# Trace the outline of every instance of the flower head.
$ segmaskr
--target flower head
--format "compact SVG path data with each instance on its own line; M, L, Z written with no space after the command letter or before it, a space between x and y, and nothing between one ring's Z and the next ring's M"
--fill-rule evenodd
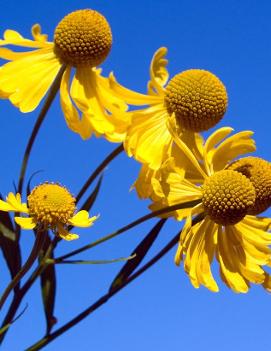
M202 153L196 157L183 141L175 136L176 147L180 151L165 162L158 172L148 175L151 184L148 190L153 201L151 208L156 209L163 207L197 200L198 204L194 207L176 211L171 213L176 219L181 220L185 218L185 224L181 233L175 261L178 266L184 260L184 268L193 286L197 288L202 285L213 291L218 291L218 286L211 270L212 261L216 258L220 269L220 275L225 284L234 291L244 293L248 291L250 283L261 284L269 291L271 279L263 267L270 264L271 254L271 234L267 232L271 226L271 218L261 218L250 215L250 211L254 207L257 196L257 191L252 181L243 173L228 166L237 157L256 148L251 138L252 132L242 132L226 138L231 128L222 128L212 133L202 146ZM136 184L144 193L146 186L142 188L142 180ZM190 172L186 172L187 161L190 160Z
M92 67L100 65L108 55L111 49L112 43L112 36L111 29L106 19L99 13L93 10L88 9L84 10L79 10L69 14L63 18L56 28L54 37L55 53L62 59L64 63L74 66L82 64L86 64Z
M193 144L199 136L196 132L204 131L212 127L219 122L224 115L226 111L228 99L226 90L222 82L213 74L205 70L193 69L179 73L168 82L169 75L166 67L167 63L165 56L167 52L167 48L160 48L154 54L150 67L150 80L148 83L148 95L140 94L127 89L120 85L112 75L110 77L110 83L112 88L119 97L130 104L141 106L146 105L150 105L144 109L127 112L131 119L131 123L128 129L126 138L124 142L125 149L129 156L133 156L140 162L148 164L150 168L157 170L170 154L174 143L170 125L173 124L180 138L189 144Z
M54 42L47 42L47 36L41 33L40 25L32 26L32 33L34 40L25 39L18 33L12 30L5 30L4 39L0 41L0 58L10 61L1 67L0 74L0 97L8 99L23 112L33 111L39 104L51 86L63 64L65 69L61 82L60 91L61 105L68 127L85 139L89 138L93 132L97 136L104 135L108 140L118 142L124 139L129 121L123 112L127 110L127 105L122 99L118 98L110 88L108 79L101 76L101 69L95 68L102 63L110 52L112 41L111 29L105 18L99 13L93 10L87 9L73 12L67 15L56 27L54 38ZM33 50L22 52L15 52L2 46L11 45L28 48ZM73 66L76 70L70 85L71 71Z
M32 229L36 227L44 229L50 229L57 235L66 240L73 240L78 238L77 234L69 233L68 228L69 225L80 227L90 227L97 218L96 216L90 218L87 211L83 210L76 213L75 199L65 187L57 183L50 183L46 182L34 188L27 198L29 204L22 203L20 194L9 193L6 199L6 201L0 200L0 210L5 211L11 211L25 213L29 215L29 217L15 217L15 222L24 229Z
M256 198L254 206L250 207L249 213L255 215L260 213L264 211L271 206L271 163L258 157L254 157L250 156L238 160L229 165L226 169L231 169L239 172L243 174L250 180L254 187L256 192Z
M171 79L165 89L165 95L164 102L169 115L175 114L176 122L180 129L184 129L196 132L207 130L217 124L224 115L226 111L228 100L226 89L223 84L215 75L208 71L196 69L191 69L180 73Z

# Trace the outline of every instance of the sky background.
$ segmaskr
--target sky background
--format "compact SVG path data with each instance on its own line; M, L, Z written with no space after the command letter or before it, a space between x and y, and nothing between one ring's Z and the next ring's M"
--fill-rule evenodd
M0 26L1 36L5 29L15 29L25 36L30 37L30 28L35 23L39 23L52 41L55 26L67 14L78 9L91 8L99 11L106 17L112 28L114 40L112 52L102 66L105 76L113 70L119 82L134 90L145 92L149 74L149 64L154 51L163 46L168 47L169 71L171 77L183 70L197 68L210 70L224 82L229 96L229 105L226 115L218 126L232 126L237 132L246 129L254 130L257 149L255 154L270 161L271 41L270 1L225 0L168 0L62 1L11 1L1 0ZM217 275L221 292L213 293L202 287L198 290L193 288L182 269L174 266L174 249L146 273L123 290L105 305L82 322L47 346L44 350L117 351L153 350L160 351L176 349L185 350L261 350L270 348L270 329L271 296L260 287L253 286L247 295L237 295L224 286ZM76 194L91 172L116 145L94 137L85 142L67 128L57 98L52 107L41 130L30 159L27 177L37 170L44 170L34 178L32 185L45 181L58 181L69 188L72 193ZM134 192L128 192L137 175L139 164L122 153L107 169L103 186L91 214L101 214L100 218L92 228L77 231L81 238L76 242L62 242L57 251L58 256L90 242L124 225L148 212L148 201L140 201ZM121 267L121 262L110 265L88 266L66 265L57 267L57 296L55 313L59 326L65 323L105 293L113 278ZM39 110L23 115L7 101L0 100L1 124L0 135L1 155L0 192L5 195L13 189L13 181L17 181L23 152ZM43 336L45 325L38 281L24 300L21 309L28 303L28 310L12 327L1 350L6 351L23 350ZM108 259L129 255L155 222L151 221L78 257L86 259ZM182 224L169 220L147 258L153 255L176 234ZM21 240L24 260L33 244L33 234L29 231L23 233ZM9 278L3 261L0 257L1 271L0 289L4 290ZM266 214L271 215L270 209Z

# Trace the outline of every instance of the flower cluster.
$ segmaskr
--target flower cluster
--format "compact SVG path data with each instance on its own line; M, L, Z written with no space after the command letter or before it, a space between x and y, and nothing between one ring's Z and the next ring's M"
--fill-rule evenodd
M105 60L111 49L112 37L110 26L101 14L92 10L80 10L67 15L55 28L54 42L48 42L46 35L42 34L39 25L32 26L33 40L23 38L19 33L8 29L4 34L4 39L0 41L1 46L12 45L32 49L26 52L16 52L4 47L0 48L0 58L11 61L3 65L0 71L0 98L6 98L23 112L30 112L37 107L63 66L64 70L60 86L61 105L68 127L86 140L93 133L114 142L122 142L127 155L143 164L134 186L140 198L149 198L153 202L149 207L153 210L196 200L195 206L175 210L166 215L180 221L184 221L175 258L176 265L182 264L194 287L204 286L213 291L218 291L218 286L211 269L214 258L218 262L221 278L226 285L235 292L247 292L251 283L258 284L271 291L271 280L266 269L271 260L271 219L257 216L271 206L271 164L263 159L251 156L242 157L256 149L252 131L243 131L229 136L233 129L227 126L214 130L205 141L200 133L214 127L225 115L228 104L227 91L222 81L211 72L201 69L190 69L179 73L169 80L166 55L167 49L163 47L155 52L150 65L150 76L146 94L139 93L122 86L112 73L107 77L102 77L99 65ZM39 226L50 229L64 239L73 240L77 235L69 233L68 225L89 227L97 217L89 218L86 211L75 212L75 200L65 187L52 183L45 183L36 187L27 198L28 204L22 203L20 195L10 193L5 201L0 201L0 210L24 213L29 217L15 217L15 221L23 228L30 229ZM72 67L76 71L70 85Z

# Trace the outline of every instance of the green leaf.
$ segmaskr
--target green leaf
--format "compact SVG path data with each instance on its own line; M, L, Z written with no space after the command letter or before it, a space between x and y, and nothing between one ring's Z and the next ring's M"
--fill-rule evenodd
M134 259L136 256L135 254L128 257L122 257L114 259L106 260L64 260L56 261L52 259L48 259L46 262L46 263L53 264L108 264L113 263L126 261Z
M17 236L12 221L8 212L0 211L0 244L3 255L5 259L12 278L17 274L21 267L21 254ZM0 199L2 199L1 195Z
M48 265L43 271L40 276L40 279L42 294L43 305L45 314L47 330L46 331L46 335L49 334L53 326L57 323L57 319L54 315L55 302L56 292L56 273L54 265ZM43 248L43 252L40 256L40 260L42 260L44 254L47 250L51 242L48 232L45 232L44 235L46 235L46 240ZM50 259L54 258L52 251Z
M24 309L23 308L22 312L20 312L18 316L9 323L8 323L1 328L0 331L0 336L6 332L12 324L16 322L24 313L28 307L28 305L26 305Z
M39 171L35 171L30 177L27 183L26 192L28 197L29 195L30 194L32 190L31 189L31 182L34 177L35 176L39 173L43 172L43 170L37 170Z
M134 250L130 256L137 255L133 260L127 262L120 271L114 279L109 289L109 293L116 288L124 282L135 270L139 265L146 255L156 239L167 219L160 219L158 222L139 244Z

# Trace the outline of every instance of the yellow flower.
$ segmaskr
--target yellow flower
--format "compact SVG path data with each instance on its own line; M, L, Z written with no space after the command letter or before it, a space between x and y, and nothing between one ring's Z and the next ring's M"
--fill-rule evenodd
M150 80L148 84L148 95L140 94L129 90L120 85L111 73L110 78L110 85L117 95L131 105L149 105L146 109L132 111L127 113L131 116L131 124L128 130L124 145L129 156L134 156L138 161L148 164L151 169L158 169L170 152L173 144L173 139L168 126L169 120L169 116L174 116L174 120L179 136L184 139L186 143L191 144L195 143L194 139L199 137L197 132L206 130L214 126L222 118L226 111L228 98L225 87L219 79L213 74L205 70L193 69L182 72L178 74L167 83L169 75L166 67L167 63L165 56L168 49L161 47L154 55L150 67Z
M66 188L56 183L48 183L46 182L34 188L28 197L28 205L21 202L21 197L19 193L15 194L11 193L6 197L6 201L0 200L0 210L5 211L10 211L24 213L29 215L29 217L15 217L15 222L24 229L34 229L32 228L50 229L58 236L66 240L73 240L78 238L77 234L69 233L68 228L69 225L80 227L90 227L97 218L96 216L89 218L88 212L84 210L80 211L75 214L76 208L75 203L75 199Z
M271 252L269 246L271 242L271 234L267 232L271 226L271 218L260 218L249 214L254 205L257 194L252 181L241 172L227 168L228 163L238 156L255 148L250 132L240 132L222 141L230 132L230 128L221 128L212 134L206 141L203 147L203 160L198 160L187 146L179 139L174 138L179 148L180 160L169 159L160 170L160 177L155 179L160 185L153 187L153 200L157 202L151 208L164 207L168 205L180 204L197 199L199 204L186 210L179 210L173 213L178 220L186 219L184 227L180 236L179 244L175 259L177 266L184 260L184 267L194 287L204 286L213 291L218 291L218 287L211 271L211 265L215 256L219 265L221 278L229 288L236 292L247 292L251 283L261 284L270 291L271 281L269 276L262 267L270 264ZM181 164L183 156L191 161L190 167L199 174L197 180L187 178ZM200 215L197 223L193 224L192 219L196 215Z
M33 25L32 30L33 40L26 39L17 32L12 30L5 30L4 39L0 41L0 46L12 45L34 49L26 52L15 52L5 48L0 48L0 58L12 61L2 66L0 70L0 97L8 99L23 112L33 111L38 105L49 89L60 70L61 66L65 64L65 71L62 78L60 90L60 97L62 109L69 128L80 135L84 139L89 138L93 132L98 136L103 135L111 141L121 142L125 135L128 121L118 118L120 112L126 111L127 105L113 93L109 86L109 82L107 78L101 76L101 69L95 68L102 63L109 53L112 42L112 36L110 27L105 18L99 13L93 10L86 9L73 12L64 17L55 29L54 42L47 42L47 35L41 34L39 25ZM71 68L75 67L75 72L70 86Z
M170 129L175 141L168 157L174 160L175 168L179 168L177 172L194 184L199 184L204 180L206 172L209 176L215 171L222 170L230 162L237 157L244 154L255 151L255 141L251 138L254 132L248 131L243 131L229 136L233 129L230 127L223 127L218 129L204 142L203 138L199 135L193 140L196 142L190 144L182 137L181 148L179 145L180 139L174 129ZM165 169L169 166L167 160L159 170L154 170L150 168L146 164L142 166L139 176L134 185L140 198L151 198L155 203L152 207L157 207L161 206L165 199L160 185L162 174L166 173ZM157 204L161 200L160 206ZM180 215L184 212L180 210ZM184 143L186 146L184 150Z

